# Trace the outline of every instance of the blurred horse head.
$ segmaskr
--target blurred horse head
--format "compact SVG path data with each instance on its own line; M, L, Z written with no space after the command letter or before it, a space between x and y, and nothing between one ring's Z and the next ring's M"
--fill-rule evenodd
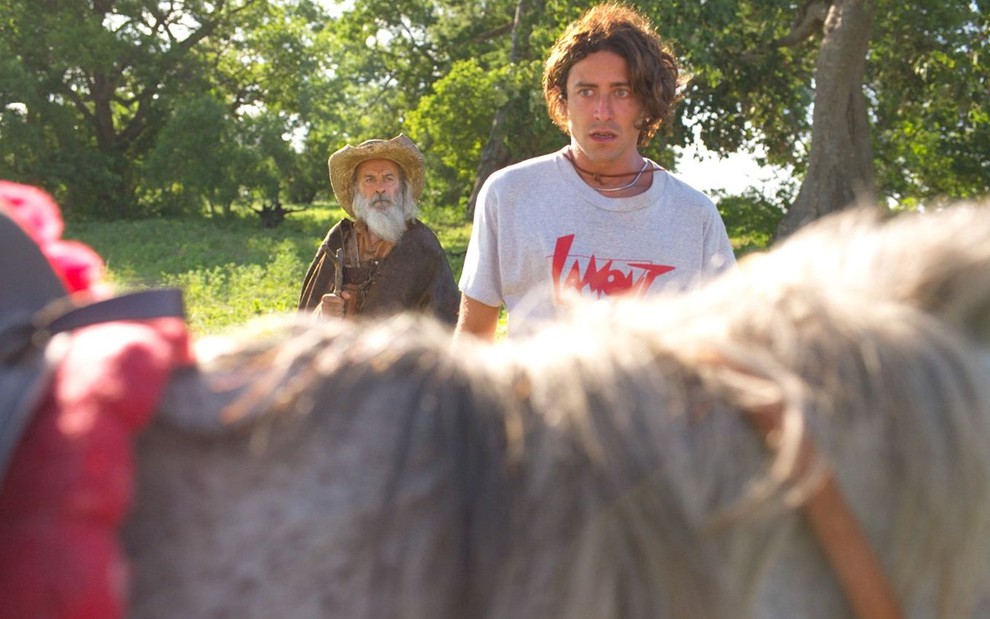
M548 617L619 618L851 617L856 610L806 507L828 483L841 495L876 560L897 607L908 617L976 617L990 587L990 217L985 206L963 205L935 213L882 219L858 210L811 225L768 253L742 260L737 268L696 293L584 306L530 338L490 344L451 341L449 331L425 319L405 315L382 322L316 324L290 319L255 324L236 334L201 342L199 367L175 378L155 422L141 439L137 503L124 539L133 564L132 617Z

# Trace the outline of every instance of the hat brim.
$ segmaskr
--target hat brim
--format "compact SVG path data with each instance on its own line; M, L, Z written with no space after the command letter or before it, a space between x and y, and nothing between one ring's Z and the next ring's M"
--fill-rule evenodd
M374 139L366 141L355 147L347 145L332 154L328 161L328 166L331 186L338 203L349 216L353 218L353 174L357 166L364 161L375 159L385 159L393 161L400 166L411 189L414 199L418 200L422 194L425 182L425 166L423 156L412 140L401 134L389 140Z

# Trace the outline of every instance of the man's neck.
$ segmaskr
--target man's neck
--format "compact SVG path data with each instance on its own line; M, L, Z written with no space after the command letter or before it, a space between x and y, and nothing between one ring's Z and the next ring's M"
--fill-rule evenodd
M653 170L649 161L634 151L635 161L635 170L628 161L632 157L625 157L615 161L596 161L591 159L580 149L573 145L564 150L564 156L570 161L578 175L585 184L606 196L612 198L631 197L647 191L652 184Z
M380 236L371 229L371 227L366 225L365 227L365 231L371 244L376 244L382 240Z
M593 153L582 148L573 141L564 151L576 166L592 174L599 174L606 177L613 175L626 175L626 181L641 168L646 159L635 149L619 155L607 156L597 156Z

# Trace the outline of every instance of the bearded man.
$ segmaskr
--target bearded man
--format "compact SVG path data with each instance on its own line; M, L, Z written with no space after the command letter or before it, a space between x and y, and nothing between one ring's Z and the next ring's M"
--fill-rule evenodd
M451 325L456 324L459 294L444 251L435 233L417 218L417 202L424 188L425 169L423 156L412 140L402 134L390 140L372 139L353 147L348 144L330 156L328 163L331 187L338 202L350 219L343 219L331 228L317 252L304 279L298 309L324 316L388 315L408 310L428 312Z

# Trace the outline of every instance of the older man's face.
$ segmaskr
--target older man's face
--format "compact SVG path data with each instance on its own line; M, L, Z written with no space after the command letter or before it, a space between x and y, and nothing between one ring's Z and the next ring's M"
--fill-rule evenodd
M354 178L355 192L352 202L354 214L358 220L364 221L372 232L380 237L393 243L397 242L407 228L407 222L416 216L417 208L408 183L403 180L399 167L394 161L383 159L373 159L361 163L356 169Z
M371 207L377 209L384 209L395 203L400 193L402 184L399 166L393 161L386 159L371 159L358 164L355 173L355 179L358 190L365 199L369 201Z

